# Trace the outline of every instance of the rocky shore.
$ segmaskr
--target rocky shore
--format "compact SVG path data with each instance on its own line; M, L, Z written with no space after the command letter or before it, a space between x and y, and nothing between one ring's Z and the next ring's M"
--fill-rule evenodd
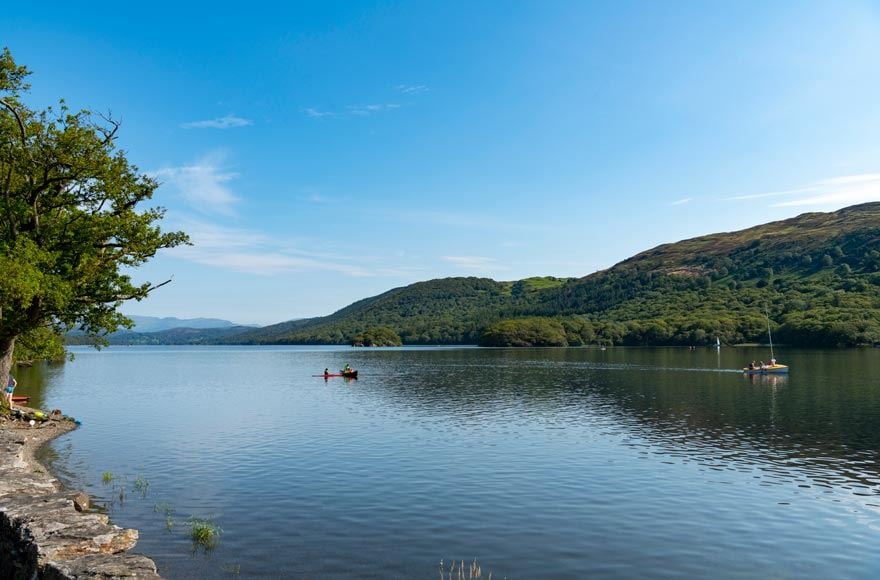
M137 543L138 530L120 528L110 523L107 515L89 510L89 497L81 492L63 490L59 482L35 458L36 451L50 440L77 427L72 420L58 417L31 425L29 420L0 417L0 578L14 580L31 580L35 579L68 580L128 578L159 579L154 562L145 556L126 553Z

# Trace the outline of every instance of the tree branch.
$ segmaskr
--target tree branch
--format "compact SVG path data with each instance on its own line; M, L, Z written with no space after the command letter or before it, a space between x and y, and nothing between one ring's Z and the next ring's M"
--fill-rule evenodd
M0 103L12 113L16 120L19 127L21 140L22 142L22 147L26 149L27 145L26 130L23 122L20 116L17 111L10 103L3 99L0 99Z
M118 130L122 123L114 120L109 112L106 116L100 113L97 115L112 127L112 129L97 127L95 128L103 134L104 138L102 145L106 146L113 141Z
M154 290L159 288L172 282L174 276L165 281L147 288L145 292L148 294ZM127 298L119 298L122 300L127 300L135 297L131 296Z
M9 231L11 240L15 240L17 236L17 230L10 204L10 188L12 173L12 164L10 163L6 177L6 181L4 187L4 199L8 221Z
M165 285L173 281L173 275L172 277L165 281L156 285L154 285L147 289L148 293Z

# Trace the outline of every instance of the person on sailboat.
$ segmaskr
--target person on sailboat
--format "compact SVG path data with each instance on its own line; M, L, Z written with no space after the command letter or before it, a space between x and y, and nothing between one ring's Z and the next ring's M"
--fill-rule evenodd
M770 358L769 364L771 365L769 366L775 366L776 364L776 359L774 358Z

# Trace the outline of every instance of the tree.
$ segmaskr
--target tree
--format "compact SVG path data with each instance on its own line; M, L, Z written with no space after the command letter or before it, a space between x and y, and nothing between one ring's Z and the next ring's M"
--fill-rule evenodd
M352 346L364 346L368 347L375 346L379 347L384 346L401 346L402 342L401 337L390 327L383 326L369 329L356 335L352 340Z
M138 205L150 199L158 183L140 172L115 145L120 124L109 116L94 115L86 110L72 113L62 101L57 109L33 110L22 102L22 95L27 92L27 67L17 65L7 48L0 55L0 273L0 381L5 385L12 362L17 339L32 353L56 352L60 334L79 326L99 345L104 335L122 326L130 327L132 323L117 310L124 300L145 298L152 290L169 282L135 284L124 271L141 265L161 249L189 242L183 232L162 232L157 224L165 214L162 208L139 209Z
M485 346L516 346L521 347L544 346L568 346L564 328L558 321L545 318L532 317L530 318L514 319L501 321L492 325L485 330L480 337L480 345Z

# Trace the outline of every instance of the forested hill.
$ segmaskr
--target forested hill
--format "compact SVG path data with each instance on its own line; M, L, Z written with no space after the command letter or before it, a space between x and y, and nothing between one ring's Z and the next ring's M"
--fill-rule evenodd
M717 336L726 344L766 339L765 309L769 312L779 341L805 345L870 344L880 342L880 203L869 203L829 213L812 213L735 232L715 234L659 246L624 261L607 270L578 279L534 278L513 282L499 282L482 278L450 278L421 282L354 303L332 315L262 328L231 337L230 342L265 343L347 343L358 333L382 325L396 330L406 344L465 343L532 345L575 345L588 343L639 344L708 344Z
M490 279L469 277L437 279L391 290L380 295L357 302L329 316L273 325L230 338L231 342L279 343L349 343L358 333L380 326L390 327L398 332L405 344L444 344L475 343L486 326L498 320L514 302L516 293L535 292L535 285L542 287L563 284L560 280L542 278L517 282L497 282Z

